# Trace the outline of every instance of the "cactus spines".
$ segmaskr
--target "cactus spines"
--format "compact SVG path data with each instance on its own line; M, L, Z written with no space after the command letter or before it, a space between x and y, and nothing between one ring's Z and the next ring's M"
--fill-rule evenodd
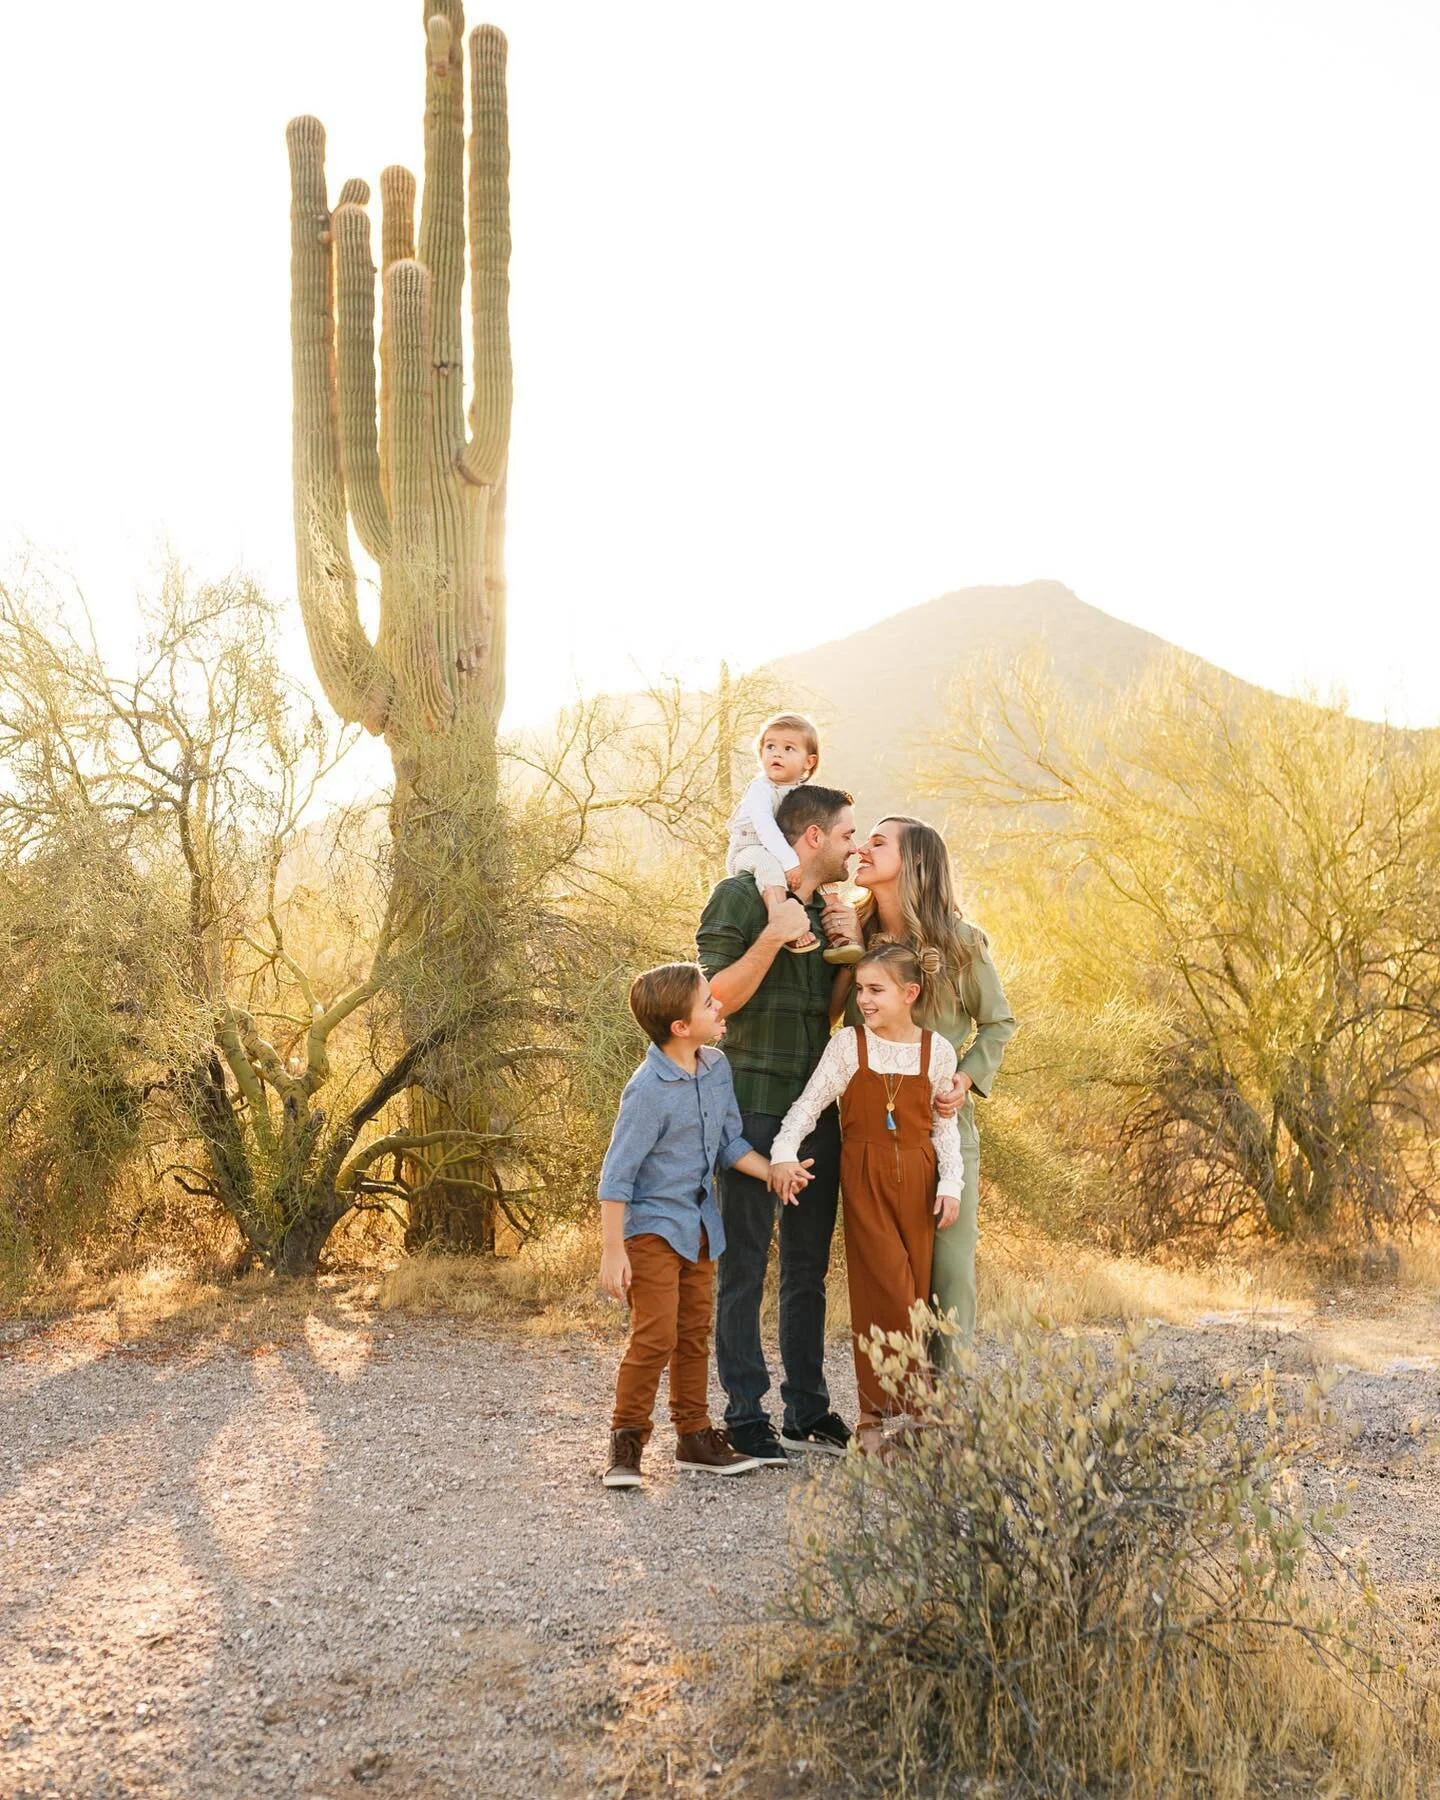
M503 517L511 399L508 305L509 222L504 37L494 26L478 26L468 37L472 131L466 184L464 23L461 0L425 0L425 126L418 243L415 177L396 165L380 174L381 307L378 391L375 349L375 282L367 183L347 180L331 208L326 189L324 129L315 118L299 117L288 126L292 195L292 343L295 529L300 602L317 676L338 714L388 738L400 769L412 770L427 740L473 730L491 740L504 702ZM380 571L380 623L373 643L360 619L346 518ZM468 226L471 290L472 390L467 420L462 313Z

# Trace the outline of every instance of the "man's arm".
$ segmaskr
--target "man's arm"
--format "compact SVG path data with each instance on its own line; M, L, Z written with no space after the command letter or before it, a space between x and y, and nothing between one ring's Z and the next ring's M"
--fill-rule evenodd
M784 945L810 929L808 916L799 902L791 899L765 926L758 937L738 959L710 976L711 990L727 1015L740 1011L755 993Z
M721 883L713 892L703 914L697 934L698 955L715 996L727 1014L740 1011L759 987L783 945L810 930L809 917L799 900L788 900L775 916L756 925L761 905L757 892L743 898L730 883Z

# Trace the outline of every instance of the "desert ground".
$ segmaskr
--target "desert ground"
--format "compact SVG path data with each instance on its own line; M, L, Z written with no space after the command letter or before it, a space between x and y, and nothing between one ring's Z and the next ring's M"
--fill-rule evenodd
M608 1494L598 1486L617 1329L529 1330L513 1323L381 1308L372 1286L336 1281L302 1300L248 1295L168 1314L115 1306L0 1325L0 1795L238 1800L255 1795L570 1796L758 1790L734 1768L721 1699L766 1633L783 1633L788 1531L811 1481L827 1478L815 1460L730 1481L674 1472L663 1428L656 1433L643 1492ZM1305 1466L1315 1496L1356 1484L1339 1543L1368 1560L1386 1601L1427 1656L1440 1644L1440 1462L1433 1440L1440 1310L1425 1294L1378 1297L1360 1290L1347 1297L1212 1309L1179 1304L1154 1325L1145 1354L1188 1383L1269 1367L1295 1392L1323 1365L1339 1373L1331 1399L1350 1420ZM829 1369L841 1410L854 1410L847 1345L834 1342ZM786 1772L789 1791L809 1792L799 1765Z

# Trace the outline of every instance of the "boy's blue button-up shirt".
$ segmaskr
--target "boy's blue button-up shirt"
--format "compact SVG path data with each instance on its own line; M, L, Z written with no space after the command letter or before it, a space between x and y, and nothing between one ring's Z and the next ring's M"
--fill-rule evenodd
M711 1046L701 1046L696 1073L692 1077L653 1043L625 1088L600 1178L599 1199L626 1203L625 1238L649 1233L661 1236L687 1261L698 1261L702 1226L712 1260L724 1251L724 1234L715 1193L716 1162L729 1169L752 1149L743 1136L728 1060Z

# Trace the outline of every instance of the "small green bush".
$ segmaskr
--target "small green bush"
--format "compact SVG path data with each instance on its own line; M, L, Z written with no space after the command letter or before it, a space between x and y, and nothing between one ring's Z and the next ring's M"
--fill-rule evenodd
M1376 1676L1337 1614L1320 1608L1304 1578L1307 1555L1343 1508L1302 1509L1273 1395L1263 1384L1250 1396L1187 1395L1146 1370L1129 1340L1109 1356L1057 1334L1020 1331L996 1361L958 1349L949 1373L932 1374L924 1350L934 1321L917 1314L914 1333L870 1346L873 1361L910 1421L880 1454L857 1452L810 1492L801 1514L792 1616L809 1628L807 1657L830 1722L817 1738L847 1771L847 1791L922 1794L963 1792L966 1779L988 1778L1025 1792L1246 1793L1255 1760L1290 1750L1306 1730L1333 1736L1346 1712L1329 1689L1360 1696Z

